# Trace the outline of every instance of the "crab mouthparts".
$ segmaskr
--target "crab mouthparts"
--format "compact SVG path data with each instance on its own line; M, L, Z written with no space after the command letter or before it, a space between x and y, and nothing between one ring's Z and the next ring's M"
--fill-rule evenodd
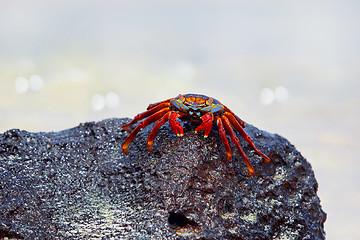
M199 111L195 111L191 110L187 113L191 116L194 117L199 117L197 118L201 117L201 113Z

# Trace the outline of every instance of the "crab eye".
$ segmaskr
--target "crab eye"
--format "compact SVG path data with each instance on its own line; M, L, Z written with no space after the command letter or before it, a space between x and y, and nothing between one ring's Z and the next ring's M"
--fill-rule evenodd
M206 105L209 105L213 103L213 99L212 98L208 98L207 100L206 98Z

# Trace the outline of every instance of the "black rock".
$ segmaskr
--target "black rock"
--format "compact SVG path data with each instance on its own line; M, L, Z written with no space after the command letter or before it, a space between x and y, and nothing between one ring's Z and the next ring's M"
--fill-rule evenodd
M146 145L147 137L153 125L148 126L140 132L128 149L131 156L124 155L121 149L121 144L129 134L120 127L130 119L109 119L96 123L86 123L74 128L59 132L41 133L33 133L17 130L10 130L0 135L0 237L19 239L86 239L91 238L114 239L310 239L325 239L324 224L327 216L321 208L317 191L318 185L310 165L288 141L278 135L264 132L248 124L245 129L259 149L271 158L271 163L264 164L262 159L240 138L241 145L256 171L252 177L247 177L248 171L243 160L233 145L233 159L227 164L225 149L215 127L209 137L204 139L202 133L194 133L194 124L184 123L185 136L177 138L167 123L160 129L153 145L154 153L148 152Z

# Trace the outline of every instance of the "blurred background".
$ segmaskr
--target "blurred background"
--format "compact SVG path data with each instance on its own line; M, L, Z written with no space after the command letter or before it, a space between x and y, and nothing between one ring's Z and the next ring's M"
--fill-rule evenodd
M38 0L16 1L0 0L0 132L15 128L34 132L43 131L57 131L77 126L80 122L95 121L113 117L132 117L145 110L148 104L174 97L181 93L202 93L216 98L226 105L245 121L269 132L280 134L290 140L312 165L319 184L319 195L328 218L325 227L328 239L360 239L359 225L360 177L359 145L360 141L360 2L355 0L312 0L298 1L276 0L215 1L159 0L150 1L80 0L60 0L46 1Z

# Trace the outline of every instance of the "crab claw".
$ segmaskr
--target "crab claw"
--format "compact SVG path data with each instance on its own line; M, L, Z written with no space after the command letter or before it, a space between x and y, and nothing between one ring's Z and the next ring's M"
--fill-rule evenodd
M195 133L202 130L206 133L204 133L204 138L207 138L211 131L214 117L213 114L214 113L209 112L207 113L201 117L202 121L201 125L200 125L196 128Z
M183 129L181 125L181 123L176 120L176 119L181 116L176 112L172 112L170 115L169 119L169 123L171 128L176 135L179 136L183 136Z

